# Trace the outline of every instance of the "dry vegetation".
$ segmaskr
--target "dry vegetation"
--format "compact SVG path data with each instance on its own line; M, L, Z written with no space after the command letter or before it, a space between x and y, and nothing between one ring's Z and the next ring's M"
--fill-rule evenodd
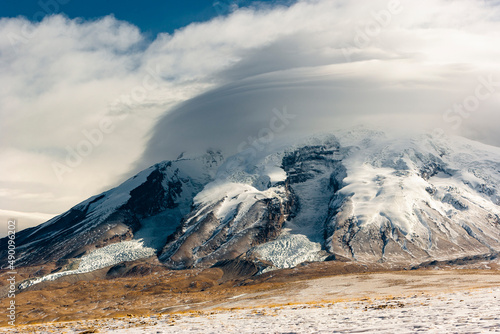
M330 262L310 263L297 268L270 272L262 275L230 280L222 279L231 276L221 268L174 271L168 270L155 261L127 263L126 270L104 269L90 274L67 276L53 282L45 282L18 293L16 297L17 313L17 324L32 324L36 323L144 315L225 308L246 307L276 304L287 304L318 301L323 297L327 299L360 299L376 293L370 290L370 284L383 284L374 282L383 274L371 274L377 272L386 272L397 269L382 264L369 267L358 263ZM428 289L430 285L439 285L440 276L430 283L424 276L433 275L438 271L413 270L409 271L399 271L381 279L390 291L396 286L406 286L410 289ZM490 270L446 271L455 277L460 276L460 287L465 286L469 288L500 285L500 273L497 267ZM319 291L310 290L310 280L334 276L336 280L331 282L332 288L345 287L344 291L353 291L359 287L359 294L348 293L327 295ZM21 269L20 274L23 278L50 272L55 266L50 265L43 267ZM2 308L6 307L9 300L3 294L0 304ZM486 284L481 284L481 277L487 276L494 279L482 280ZM443 289L449 285L445 279L442 284ZM0 325L6 325L6 319L0 319ZM2 284L5 279L1 276Z

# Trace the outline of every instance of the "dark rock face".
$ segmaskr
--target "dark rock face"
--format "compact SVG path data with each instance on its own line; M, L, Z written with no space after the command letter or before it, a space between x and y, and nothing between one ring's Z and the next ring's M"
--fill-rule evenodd
M432 177L436 175L440 172L442 172L446 174L451 175L446 169L443 162L439 160L440 159L433 157L435 158L431 161L426 163L420 168L420 175L424 180L428 180Z
M172 167L171 161L163 165L159 165L157 169L153 170L145 182L136 188L130 191L130 198L123 207L139 217L147 217L152 216L166 209L173 209L178 205L175 201L182 191L182 184L178 178L178 168L174 172L174 176L170 179L166 180L165 173L167 169ZM167 182L167 188L163 188L163 182Z
M261 261L255 258L249 257L241 256L234 259L228 260L224 260L220 261L213 265L214 268L219 268L223 270L223 275L219 282L222 282L238 279L242 279L253 276L257 274L262 270L268 267L272 266L272 263Z

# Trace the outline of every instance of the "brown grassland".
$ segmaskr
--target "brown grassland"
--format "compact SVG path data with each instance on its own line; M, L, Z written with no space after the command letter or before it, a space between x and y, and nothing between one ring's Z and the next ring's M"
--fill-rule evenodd
M234 279L231 274L220 268L198 269L174 271L167 269L154 260L127 263L128 273L117 277L110 277L109 268L87 274L67 276L52 282L44 282L17 293L16 298L16 324L26 324L147 315L165 313L194 312L207 310L323 302L327 301L360 300L368 298L386 298L396 295L407 295L500 286L500 268L497 263L490 264L491 269L485 270L476 269L460 270L445 268L438 270L421 269L417 270L404 270L400 267L393 268L385 264L380 264L368 266L353 262L328 262L308 263L293 269L277 270L260 275ZM48 274L54 268L54 264L40 267L18 269L20 279ZM5 310L10 300L6 295L6 272L0 272L0 307ZM7 326L7 317L1 317L0 326Z

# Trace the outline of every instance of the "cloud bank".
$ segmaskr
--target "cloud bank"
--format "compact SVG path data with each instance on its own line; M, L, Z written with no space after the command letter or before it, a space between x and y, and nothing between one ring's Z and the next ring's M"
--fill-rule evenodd
M499 36L499 8L494 4L476 1L426 1L418 4L408 1L367 1L355 4L345 1L302 1L289 8L264 12L243 11L235 13L232 19L245 24L230 28L243 40L254 38L253 32L265 28L265 32L259 32L258 37L262 38L261 44L246 51L237 63L215 75L226 84L185 102L164 116L157 124L144 156L149 163L159 156L173 158L183 151L191 152L209 147L222 148L229 153L235 152L245 143L267 135L265 130L274 116L272 110L287 107L288 113L295 116L285 130L288 135L315 133L359 124L399 129L403 131L419 128L464 134L494 144L500 144L500 136L494 135L496 127L492 120L499 120L500 74L498 64L499 48L494 42ZM484 85L478 90L483 98L474 100L478 85ZM464 104L463 108L456 109L455 104Z
M360 124L402 129L427 128L462 134L500 147L498 126L500 119L500 45L500 10L498 1L461 0L383 1L302 0L288 7L274 6L243 8L205 23L194 23L171 34L161 34L153 41L147 40L135 26L109 16L93 21L71 20L56 14L36 24L23 18L0 19L0 85L6 88L0 92L0 113L1 127L0 219L4 213L30 215L34 224L50 214L58 214L80 201L121 181L126 174L162 160L175 158L182 152L199 153L207 148L220 148L229 153L239 151L256 139L307 134Z

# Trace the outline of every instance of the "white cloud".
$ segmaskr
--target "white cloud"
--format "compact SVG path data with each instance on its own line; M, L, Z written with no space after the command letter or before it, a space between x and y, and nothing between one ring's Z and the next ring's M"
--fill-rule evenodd
M298 117L286 128L289 135L325 131L358 123L405 129L428 128L441 128L452 131L460 121L459 132L471 135L470 127L478 121L481 129L495 130L499 104L496 98L500 92L500 88L478 106L470 116L452 113L452 122L443 121L444 112L474 94L480 80L491 76L500 84L499 47L494 41L500 37L499 8L477 1L430 1L418 2L389 0L356 2L336 1L303 1L290 8L259 13L244 11L233 15L230 20L191 27L190 33L206 40L210 29L235 32L241 41L251 40L253 48L234 47L241 59L235 64L215 74L227 84L186 102L166 115L157 123L154 133L141 162L153 163L157 157L174 158L182 151L204 150L207 146L224 148L228 152L235 152L240 144L257 135L273 118L272 110L284 106ZM254 45L253 31L259 31L260 44ZM489 142L500 144L500 136L488 136ZM231 41L231 34L221 40ZM484 140L484 136L472 136ZM245 19L252 14L252 20ZM241 25L233 25L236 20ZM186 138L186 128L190 134Z
M206 145L223 146L229 152L268 123L272 109L287 106L299 119L288 128L289 132L325 130L345 123L378 122L400 127L408 123L450 128L442 118L445 111L474 93L479 77L492 75L500 82L499 7L492 2L468 0L449 1L443 0L406 1L385 0L345 1L309 0L287 7L240 9L227 16L187 26L171 35L161 34L152 42L147 41L136 27L109 16L95 21L72 20L56 15L35 24L21 18L0 19L0 86L1 154L3 162L0 166L0 209L20 212L62 212L78 202L120 181L149 146L136 168L173 156L184 149L203 150ZM499 118L499 89L467 117L463 117L459 132L500 146L500 137L496 131ZM61 166L68 165L68 148L88 154L79 161L73 156L69 170ZM54 172L54 161L60 175Z

